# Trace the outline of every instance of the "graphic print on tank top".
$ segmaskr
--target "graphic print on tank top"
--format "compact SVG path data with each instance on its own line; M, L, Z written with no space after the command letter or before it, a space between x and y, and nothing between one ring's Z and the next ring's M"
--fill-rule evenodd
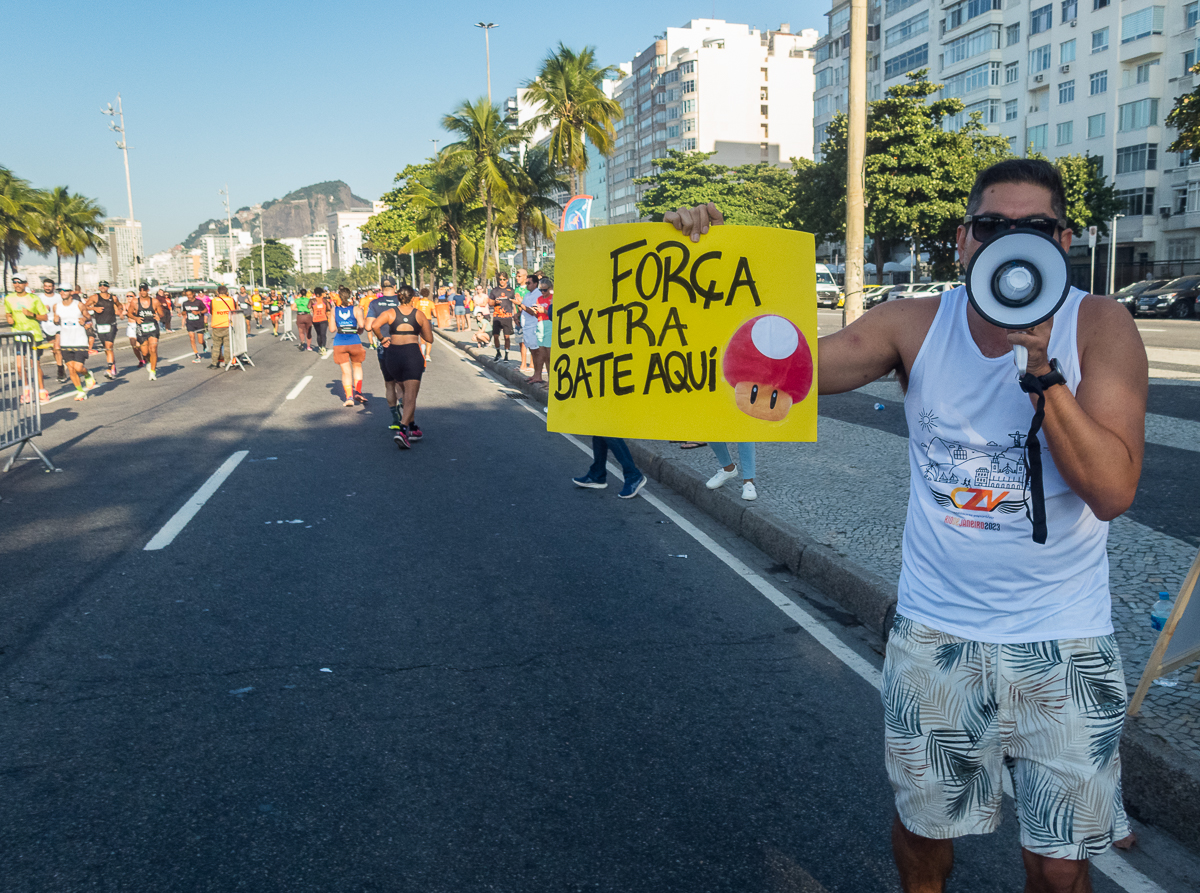
M929 436L928 441L919 444L926 460L921 464L921 471L934 500L944 508L986 513L995 512L1009 514L1024 510L1026 494L1025 432L1015 431L1008 435L1006 445L991 441L982 449L937 436L938 418L931 410L922 410L919 417L921 430Z

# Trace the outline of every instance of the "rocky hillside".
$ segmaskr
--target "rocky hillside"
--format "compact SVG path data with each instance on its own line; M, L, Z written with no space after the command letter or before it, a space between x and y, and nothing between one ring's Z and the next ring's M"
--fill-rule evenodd
M338 180L310 185L290 192L282 198L263 202L263 218L267 238L299 237L325 228L327 215L332 211L370 209L372 205L371 201L355 195L345 182ZM195 247L201 236L211 233L224 234L227 228L225 219L210 219L202 223L180 243L187 249ZM233 216L234 228L248 228L255 220L258 212L248 207L242 207Z

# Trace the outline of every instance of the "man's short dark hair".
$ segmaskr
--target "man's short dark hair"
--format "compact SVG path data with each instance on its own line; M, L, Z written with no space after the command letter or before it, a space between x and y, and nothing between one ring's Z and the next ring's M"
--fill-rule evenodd
M1052 214L1061 221L1066 218L1066 196L1061 176L1056 166L1045 160L1014 158L999 162L985 169L978 174L969 196L966 211L968 215L976 214L982 202L985 191L995 185L1011 183L1035 185L1050 191Z

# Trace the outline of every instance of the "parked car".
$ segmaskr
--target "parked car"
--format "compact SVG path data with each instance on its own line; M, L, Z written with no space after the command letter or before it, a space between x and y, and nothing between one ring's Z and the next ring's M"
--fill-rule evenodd
M884 300L889 301L902 299L912 297L918 293L924 292L928 287L930 283L904 283L890 288Z
M954 280L954 282L936 282L924 283L923 288L908 295L908 297L930 297L937 296L962 284Z
M1144 293L1167 284L1168 280L1162 279L1144 280L1130 284L1114 293L1112 297L1128 310L1132 315L1137 316L1137 299Z
M886 285L875 285L871 286L866 286L863 291L863 309L869 309L879 303L885 301L888 293L894 286Z
M1196 300L1200 293L1200 276L1188 276L1175 279L1158 288L1145 291L1138 298L1137 311L1141 314L1151 314L1161 317L1169 316L1179 319L1191 317L1194 313Z

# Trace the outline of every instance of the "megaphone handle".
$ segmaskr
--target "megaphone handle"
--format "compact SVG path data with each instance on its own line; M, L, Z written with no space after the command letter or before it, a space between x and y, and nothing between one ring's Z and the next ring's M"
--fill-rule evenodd
M1022 376L1027 372L1028 356L1028 349L1021 345L1013 345L1012 349L1014 362L1019 372Z

